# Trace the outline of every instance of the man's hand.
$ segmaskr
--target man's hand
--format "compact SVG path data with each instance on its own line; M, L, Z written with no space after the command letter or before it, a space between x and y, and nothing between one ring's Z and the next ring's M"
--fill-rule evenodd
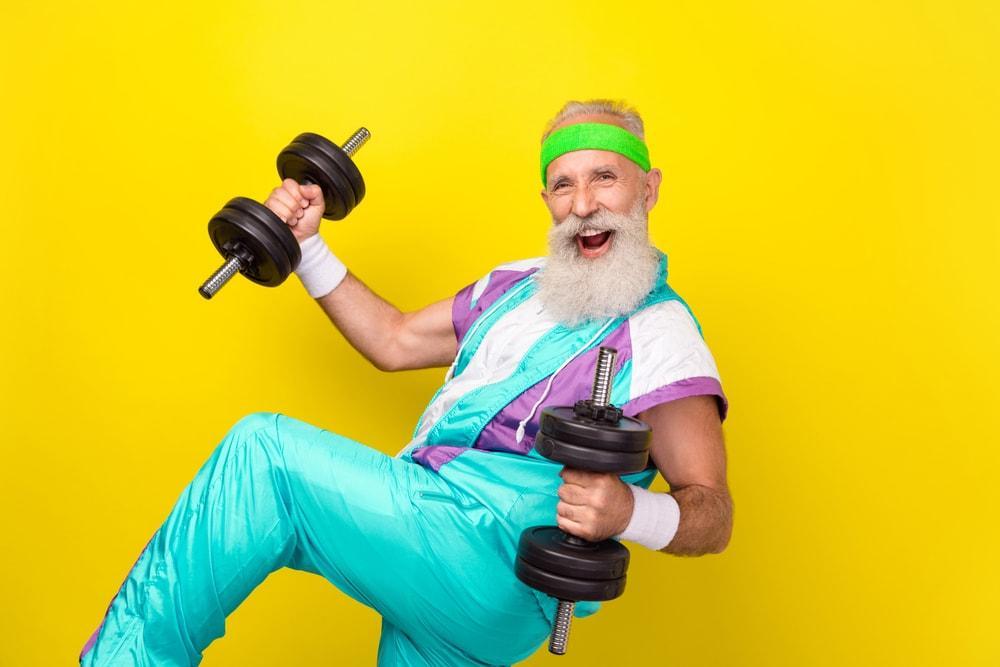
M590 541L599 541L623 532L631 519L634 499L630 490L617 474L592 472L563 467L560 475L565 482L558 488L557 525L563 531Z
M279 187L274 188L264 204L288 225L299 244L317 233L324 212L325 204L321 188L317 185L301 185L290 178L286 178Z

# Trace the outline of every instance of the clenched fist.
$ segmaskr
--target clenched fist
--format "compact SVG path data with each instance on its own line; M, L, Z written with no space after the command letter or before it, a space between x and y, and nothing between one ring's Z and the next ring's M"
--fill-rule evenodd
M558 488L557 525L563 531L590 541L599 541L623 532L631 519L634 501L632 493L617 474L585 471L564 467L560 473L564 483Z
M318 185L301 185L292 179L288 178L283 181L281 186L273 189L264 204L289 226L293 234L299 243L316 234L325 208L325 204L321 189Z

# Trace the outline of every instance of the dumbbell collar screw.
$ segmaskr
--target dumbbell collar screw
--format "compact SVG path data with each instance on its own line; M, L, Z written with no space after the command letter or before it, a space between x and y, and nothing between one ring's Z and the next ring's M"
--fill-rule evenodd
M603 422L611 424L616 424L621 420L623 413L621 409L611 404L605 405L596 405L592 399L583 399L576 402L574 406L574 414L578 417L588 419L597 422Z
M231 240L224 243L222 247L224 254L227 258L236 257L240 259L245 265L251 264L253 260L253 255L241 242Z

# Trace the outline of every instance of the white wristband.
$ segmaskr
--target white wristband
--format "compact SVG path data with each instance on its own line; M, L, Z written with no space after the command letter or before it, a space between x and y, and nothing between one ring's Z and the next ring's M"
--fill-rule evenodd
M302 256L295 272L312 298L319 298L328 294L334 290L346 276L347 271L346 267L330 250L321 236L317 234L300 243Z
M632 541L654 550L660 550L671 542L679 526L680 512L678 503L671 494L652 492L632 484L627 484L633 494L634 506L632 516L624 532L614 537L618 539Z

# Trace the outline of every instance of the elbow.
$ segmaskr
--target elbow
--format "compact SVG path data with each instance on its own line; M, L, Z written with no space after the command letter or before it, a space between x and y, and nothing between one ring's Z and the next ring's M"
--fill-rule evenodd
M700 556L723 553L729 545L733 528L733 502L727 491L706 491L704 487L693 489L690 493L693 497L687 497L684 502L688 505L689 517L685 520L685 505L681 505L681 524L671 543L664 547L661 551L679 556Z
M719 554L723 553L731 542L733 527L733 505L731 496L727 493L723 499L723 510L720 523L720 528L718 536L709 552L715 554Z
M413 356L396 344L396 343L385 345L378 353L369 357L369 360L375 368L383 372L395 372L414 369Z
M403 365L398 357L391 355L384 354L368 359L376 369L383 372L395 372L405 370L405 366Z
M722 537L718 540L708 549L707 553L714 554L720 554L724 552L728 546L731 540L731 534L732 530L730 525Z
M695 548L694 545L688 555L700 556L712 554L720 554L725 551L731 540L733 528L733 503L728 491L712 493L710 502L713 509L710 522L705 523L701 532L701 538Z
M383 339L381 344L377 345L374 352L368 357L373 366L381 372L396 372L413 368L407 362L408 356L403 348L401 337L401 324L404 317L401 313L398 320L392 325L388 334Z

